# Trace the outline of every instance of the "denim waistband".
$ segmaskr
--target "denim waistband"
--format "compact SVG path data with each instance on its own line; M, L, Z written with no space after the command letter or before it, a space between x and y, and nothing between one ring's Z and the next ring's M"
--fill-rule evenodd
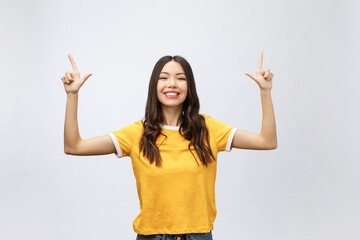
M137 236L136 240L213 240L212 237L212 231L211 231L207 233L198 233L178 234L161 234L147 235L137 234Z

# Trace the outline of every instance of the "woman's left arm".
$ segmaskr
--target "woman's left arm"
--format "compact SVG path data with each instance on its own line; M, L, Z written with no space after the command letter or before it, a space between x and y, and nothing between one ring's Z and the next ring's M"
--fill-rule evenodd
M274 74L268 69L262 69L263 53L261 52L257 70L256 71L256 75L254 76L248 73L244 74L255 80L254 81L258 84L260 88L262 108L263 115L262 124L262 128L260 134L257 134L241 130L237 130L234 137L231 147L238 148L247 149L268 150L277 148L277 144L276 127L274 111L271 96L272 81Z

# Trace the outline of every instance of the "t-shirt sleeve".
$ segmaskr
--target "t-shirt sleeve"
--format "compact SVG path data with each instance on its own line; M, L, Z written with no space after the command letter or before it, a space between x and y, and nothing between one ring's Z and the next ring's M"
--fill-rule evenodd
M112 140L116 149L116 156L119 158L126 156L130 156L132 148L133 148L135 141L141 137L142 129L142 121L140 120L136 122L120 129L107 134L112 138Z
M225 151L230 152L232 149L231 145L236 132L239 128L229 126L226 124L207 115L203 114L202 114L205 118L207 125L210 129L211 135L210 137L214 136L218 148L218 152Z

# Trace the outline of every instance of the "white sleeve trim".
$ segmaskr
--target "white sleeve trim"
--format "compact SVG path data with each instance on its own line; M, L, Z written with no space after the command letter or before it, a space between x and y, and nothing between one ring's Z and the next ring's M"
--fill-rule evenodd
M114 134L110 133L107 134L111 137L111 138L113 142L117 152L117 154L114 154L119 158L123 157L122 156L122 152L119 144Z
M226 147L226 151L229 152L231 151L231 145L236 132L238 129L239 128L234 127L233 128L228 139Z

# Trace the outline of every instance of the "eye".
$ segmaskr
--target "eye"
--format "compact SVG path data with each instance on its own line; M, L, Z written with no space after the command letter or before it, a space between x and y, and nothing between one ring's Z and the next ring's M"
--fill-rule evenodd
M166 77L161 77L158 79L166 79Z
M181 80L187 80L184 78L178 78Z

